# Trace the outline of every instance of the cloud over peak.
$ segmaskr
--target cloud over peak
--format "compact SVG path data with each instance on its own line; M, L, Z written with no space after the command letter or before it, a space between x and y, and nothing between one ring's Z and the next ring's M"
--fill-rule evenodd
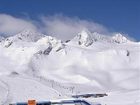
M84 29L92 32L96 32L104 34L109 33L108 29L104 26L93 21L92 21L81 19L77 17L69 17L64 15L60 15L46 16L40 16L39 19L35 20L30 19L22 18L15 17L7 14L0 14L0 33L1 35L5 34L5 36L12 35L16 34L24 30L28 30L37 31L45 34L48 35L59 38L63 40L71 39L72 38Z
M10 35L15 34L21 31L28 29L32 30L36 30L36 26L33 24L32 23L32 22L25 19L17 18L10 15L4 14L0 14L0 33L2 33L6 35Z
M83 20L78 18L79 17L68 17L61 15L56 15L55 16L51 16L45 17L44 15L41 19L44 24L45 28L44 26L43 31L49 34L50 35L55 35L55 36L60 38L63 39L67 39L71 38L84 29L87 29L92 32L97 31L95 32L103 33L107 32L107 30L104 26L99 24L92 21Z

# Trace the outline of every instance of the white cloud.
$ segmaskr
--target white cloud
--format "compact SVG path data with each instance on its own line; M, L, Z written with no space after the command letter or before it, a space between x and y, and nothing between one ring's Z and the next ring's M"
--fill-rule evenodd
M40 21L26 19L24 18L18 18L10 15L4 14L0 14L0 33L3 33L7 35L13 35L19 32L27 29L32 30L39 31L58 38L63 39L61 40L69 39L75 36L79 32L83 29L87 29L91 31L95 31L103 33L108 31L107 30L104 26L99 24L92 21L83 20L78 18L79 17L68 17L63 15L45 16L41 16L39 20Z
M44 16L40 16L38 20L32 20L28 18L29 19L24 18L20 18L16 17L6 14L0 14L0 35L6 34L4 35L6 36L13 35L18 33L24 30L32 30L44 33L48 35L56 37L62 40L65 40L70 39L77 35L81 30L86 29L87 29L92 32L96 31L97 32L104 34L113 34L112 32L110 33L107 28L102 25L95 22L94 21L84 20L77 17L69 17L62 15ZM126 34L123 34L129 39L134 40L134 39Z
M14 17L10 15L4 14L0 14L0 33L3 33L7 35L11 34L15 34L23 30L28 29L32 30L36 30L36 26L32 24L32 22L25 19L22 19Z
M97 31L95 32L103 33L107 33L108 31L103 25L96 23L92 21L83 20L78 18L79 17L68 17L61 15L56 15L55 16L51 16L45 17L44 15L41 19L44 25L44 27L42 27L42 31L47 33L48 34L59 38L65 40L65 39L69 39L75 36L76 34L77 36L77 33L84 29L87 29L92 32Z

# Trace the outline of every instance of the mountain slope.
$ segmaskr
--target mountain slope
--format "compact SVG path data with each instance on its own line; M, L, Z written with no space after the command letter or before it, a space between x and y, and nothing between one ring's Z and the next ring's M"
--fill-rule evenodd
M0 80L9 85L5 87L3 83L0 84L0 89L4 90L0 94L2 94L6 97L8 90L10 95L7 98L8 102L20 101L24 101L28 98L34 98L43 100L45 98L52 98L55 96L59 96L55 98L60 98L70 96L73 94L92 93L104 92L129 91L127 92L134 90L138 91L140 88L140 43L131 41L129 40L121 34L115 34L115 36L109 36L100 34L96 32L92 33L87 30L83 30L79 34L69 41L65 42L53 37L40 34L36 32L24 31L14 36L7 38L3 39L0 43ZM19 83L22 83L25 82L27 83L23 85L29 87L31 83L31 88L27 88L27 91L21 90L23 86ZM44 94L41 92L47 92L49 95ZM2 104L5 99L0 101ZM136 98L137 98L139 94L136 94ZM32 90L33 93L28 92ZM16 98L18 94L20 97ZM18 91L21 91L20 95ZM21 94L24 91L25 94ZM40 86L41 88L37 87Z

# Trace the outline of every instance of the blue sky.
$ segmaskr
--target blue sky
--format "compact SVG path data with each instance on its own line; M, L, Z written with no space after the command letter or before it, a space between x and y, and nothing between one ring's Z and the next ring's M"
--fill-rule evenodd
M58 14L62 14L67 17L79 17L79 19L86 20L90 22L93 21L104 26L109 30L113 32L120 32L128 34L131 37L135 38L136 40L140 40L140 0L0 0L0 14L6 14L19 18L28 18L32 20L38 21L40 16L52 16Z

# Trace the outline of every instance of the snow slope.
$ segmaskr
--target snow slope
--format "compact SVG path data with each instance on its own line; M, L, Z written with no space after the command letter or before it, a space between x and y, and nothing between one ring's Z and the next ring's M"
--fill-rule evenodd
M118 33L113 36L103 35L96 32L92 33L87 30L83 30L83 31L79 33L72 39L70 41L64 42L53 37L40 34L36 32L24 31L14 36L7 38L1 40L0 45L0 90L0 103L6 104L11 102L24 101L31 99L43 100L54 99L69 97L73 94L94 93L107 93L110 95L108 97L96 99L97 100L89 99L89 101L97 101L109 105L133 105L140 104L140 99L139 101L140 93L139 95L140 87L140 43L131 41L126 38L122 34ZM131 97L129 98L126 97L131 95Z
M6 76L2 76L0 77L1 81L5 82L6 83L8 87L6 87L10 90L5 91L1 91L6 94L1 94L3 95L7 94L7 96L3 96L3 97L7 97L6 101L7 100L10 101L14 103L15 102L22 102L26 101L30 98L31 99L35 99L40 101L46 99L51 99L53 97L54 99L58 97L59 97L60 93L53 89L48 87L47 86L40 83L36 81L31 79L31 78L29 79L25 76L14 76L12 75L8 77ZM1 101L3 101L2 99Z

